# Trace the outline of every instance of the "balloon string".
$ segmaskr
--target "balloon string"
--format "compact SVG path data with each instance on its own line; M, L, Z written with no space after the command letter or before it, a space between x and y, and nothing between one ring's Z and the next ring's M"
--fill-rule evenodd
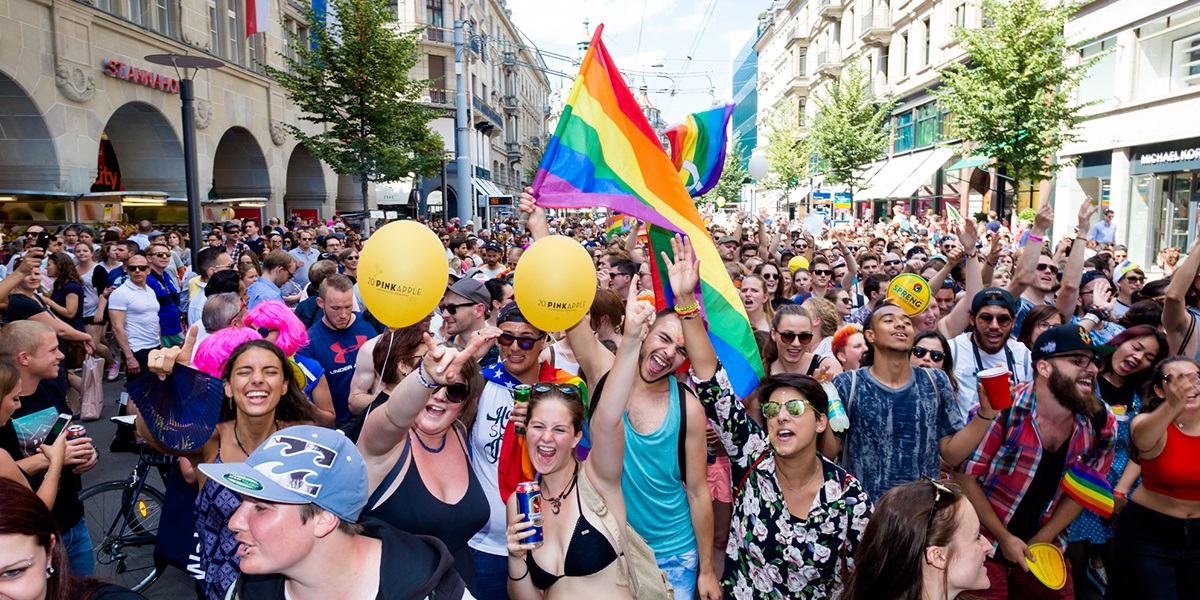
M390 356L390 352L396 329L390 329L387 350L382 368L379 369L379 373L377 375L377 379L373 388L376 392L376 396L381 391L383 372L387 367Z

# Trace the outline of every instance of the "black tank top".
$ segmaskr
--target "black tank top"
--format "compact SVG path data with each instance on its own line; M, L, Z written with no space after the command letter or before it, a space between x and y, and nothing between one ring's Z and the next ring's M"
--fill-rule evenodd
M489 522L490 507L483 489L470 465L470 456L464 443L462 426L456 423L453 434L465 456L469 481L465 495L456 504L447 504L432 495L424 483L415 458L394 493L380 504L379 499L391 486L408 459L413 442L410 431L408 442L396 464L371 496L363 516L374 517L405 532L436 537L444 543L455 558L455 568L463 578L469 589L474 589L474 566L468 541Z

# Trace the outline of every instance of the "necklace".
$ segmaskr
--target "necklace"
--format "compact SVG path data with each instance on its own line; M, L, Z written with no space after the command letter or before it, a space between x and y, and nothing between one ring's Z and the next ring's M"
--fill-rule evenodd
M556 515L560 513L562 500L574 489L577 481L579 466L579 462L576 460L573 474L571 480L562 493L554 497L548 497L543 494L542 499L550 504L552 513ZM543 486L542 478L539 474L539 487Z
M793 489L787 479L783 474L782 471L776 470L779 477L784 483L788 490L792 492L798 499L802 497L800 493ZM810 485L817 475L824 470L818 462L818 467L810 477L808 481L802 486L802 490Z
M235 441L240 450L249 458L250 452L248 452L240 441L237 430L237 424L235 420L233 429L234 433ZM279 425L278 420L274 420L275 428L275 432L278 432L280 429Z
M440 453L444 448L446 444L447 433L443 433L441 443L436 449L432 448L425 444L419 432L415 436L419 443L427 452L432 453Z

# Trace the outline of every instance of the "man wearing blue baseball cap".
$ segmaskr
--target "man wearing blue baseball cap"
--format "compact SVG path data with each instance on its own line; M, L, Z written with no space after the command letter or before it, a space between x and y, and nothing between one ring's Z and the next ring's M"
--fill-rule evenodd
M424 598L472 599L453 565L453 558L439 539L405 533L373 518L358 520L368 500L367 470L358 448L339 431L313 426L295 426L278 431L249 455L246 462L203 464L199 468L210 480L242 495L244 501L228 522L238 542L241 574L227 598L241 600L338 600Z

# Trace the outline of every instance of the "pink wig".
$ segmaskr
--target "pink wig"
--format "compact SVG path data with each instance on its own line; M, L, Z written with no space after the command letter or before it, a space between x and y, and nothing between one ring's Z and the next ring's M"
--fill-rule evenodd
M263 339L256 330L243 327L227 327L208 336L199 343L195 349L192 359L192 366L202 372L218 378L222 377L225 364L232 353L237 347L248 341Z
M257 305L245 315L243 321L247 327L262 328L279 332L278 338L274 342L289 357L294 356L296 352L308 345L309 339L303 323L283 302L275 301L264 301Z

